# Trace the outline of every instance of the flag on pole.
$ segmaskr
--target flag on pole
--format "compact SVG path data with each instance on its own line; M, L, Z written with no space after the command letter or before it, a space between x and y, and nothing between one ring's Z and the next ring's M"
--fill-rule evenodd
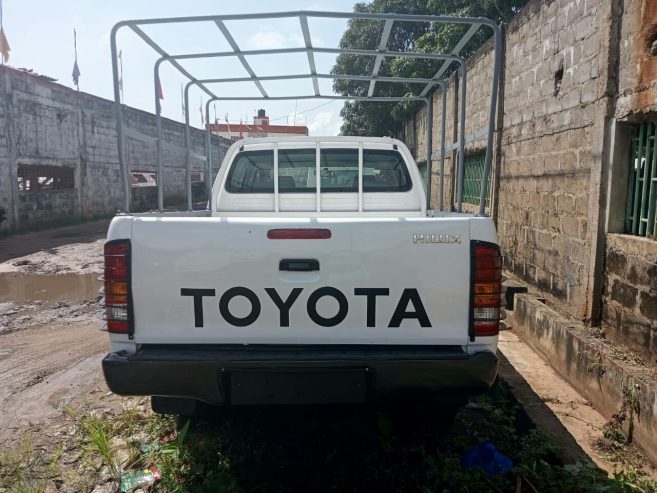
M74 65L72 73L72 78L74 83L79 91L79 78L81 74L79 68L77 58L77 36L76 29L74 29L74 44L75 58Z
M227 129L229 134L229 138L232 138L231 133L229 122L228 115L226 112L225 116L225 120L227 125Z
M2 65L8 63L11 49L4 31L3 24L2 4L2 0L0 0L0 52L2 56Z
M216 104L213 104L214 112L214 120L216 126L218 123L217 113L216 108Z
M163 92L160 79L158 76L157 80L157 84L158 96L159 100L164 100Z
M199 110L201 118L201 124L204 128L205 126L205 122L203 110L202 104L203 106L203 100L201 96L200 101Z
M79 78L81 74L78 66L77 59L74 64L72 75L73 81L79 91Z
M240 139L244 138L243 137L243 129L242 124L243 126L242 119L240 119L239 136Z

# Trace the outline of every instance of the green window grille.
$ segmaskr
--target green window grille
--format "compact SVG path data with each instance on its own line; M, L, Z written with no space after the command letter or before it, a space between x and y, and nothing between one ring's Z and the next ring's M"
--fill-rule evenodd
M657 150L656 146L657 134L657 124L649 123L644 123L635 126L632 139L629 166L627 201L625 219L625 231L630 234L655 238L657 230L656 212L657 204Z
M463 202L469 204L478 205L480 201L482 177L483 177L485 161L485 153L480 153L465 157L463 192ZM490 207L491 178L489 174L487 187L486 202L486 207Z

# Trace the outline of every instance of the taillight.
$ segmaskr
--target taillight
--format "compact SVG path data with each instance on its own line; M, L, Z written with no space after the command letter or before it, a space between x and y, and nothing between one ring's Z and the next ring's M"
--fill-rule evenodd
M471 290L470 337L473 341L475 337L494 336L498 335L501 316L502 272L502 260L499 246L487 242L471 241Z
M130 276L130 240L113 240L106 243L104 247L104 290L105 318L107 322L107 330L111 333L132 334L132 316Z

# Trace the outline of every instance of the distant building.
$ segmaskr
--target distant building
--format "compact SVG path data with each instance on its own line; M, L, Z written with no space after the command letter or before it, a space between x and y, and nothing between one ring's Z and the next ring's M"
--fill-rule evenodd
M209 124L211 132L216 135L230 139L234 141L247 137L291 136L301 135L308 136L308 127L303 125L270 125L268 117L264 109L259 109L257 116L253 117L253 124L243 123L236 124L222 123Z

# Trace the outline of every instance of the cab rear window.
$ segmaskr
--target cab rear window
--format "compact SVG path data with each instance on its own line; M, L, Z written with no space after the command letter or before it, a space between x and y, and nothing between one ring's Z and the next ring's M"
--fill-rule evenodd
M363 154L363 192L403 192L411 190L412 184L409 173L401 155L396 150L374 150L364 149ZM243 151L236 156L227 177L226 190L231 193L274 193L274 154L272 149L262 151ZM358 193L358 149L320 149L320 184L322 193L351 192ZM316 150L312 149L278 150L279 184L279 193L315 193L317 181Z

